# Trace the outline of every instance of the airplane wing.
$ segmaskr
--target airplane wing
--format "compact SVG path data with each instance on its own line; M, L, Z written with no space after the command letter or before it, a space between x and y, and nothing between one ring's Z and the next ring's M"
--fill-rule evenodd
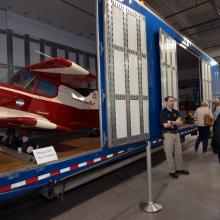
M27 117L9 117L5 118L0 118L0 128L10 128L25 129L29 128L34 129L46 129L48 130L47 126L37 126L37 125L39 122L40 121L35 118ZM57 129L55 130L60 131L70 133L72 132L72 129L70 129L67 127L62 126L58 125L55 129L49 128L50 131L50 129L52 130Z
M46 79L50 80L54 82L61 83L65 85L70 86L74 88L80 87L80 85L84 83L88 83L96 80L96 79L95 75L94 75L82 67L71 61L61 57L57 57L59 58L53 58L49 60L34 64L25 68L28 71L38 75Z
M27 127L25 126L30 127L28 126L32 127L36 125L37 124L37 120L35 118L25 117L6 117L4 118L0 118L0 123L6 123L10 125L19 125L23 126Z

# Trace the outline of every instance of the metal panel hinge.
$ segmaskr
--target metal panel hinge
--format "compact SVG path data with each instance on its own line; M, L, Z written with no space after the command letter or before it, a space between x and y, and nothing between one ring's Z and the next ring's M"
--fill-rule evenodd
M104 91L102 89L101 96L101 102L103 103L105 100L106 96Z
M103 43L101 41L99 47L100 52L99 50L100 54L101 57L104 51Z
M106 134L104 132L103 137L103 142L104 146L107 146L108 142Z

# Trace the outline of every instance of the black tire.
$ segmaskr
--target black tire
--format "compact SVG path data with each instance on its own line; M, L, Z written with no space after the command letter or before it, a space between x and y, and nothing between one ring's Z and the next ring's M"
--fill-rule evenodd
M23 144L22 151L29 154L32 154L34 149L36 149L36 145L32 142L27 142Z

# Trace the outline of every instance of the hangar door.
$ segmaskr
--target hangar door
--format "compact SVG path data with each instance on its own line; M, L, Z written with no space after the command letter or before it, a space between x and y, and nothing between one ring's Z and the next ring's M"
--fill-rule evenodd
M210 102L212 101L212 84L211 69L211 65L207 62L202 60L201 62L202 78L202 94L203 100L206 100Z
M145 17L120 2L113 0L105 0L105 11L106 15L105 28L106 35L105 44L106 69L107 103L108 133L108 142L109 146L116 146L121 144L125 144L145 139L149 133L148 118L148 86L147 63L146 34L146 24Z
M177 68L176 41L169 36L164 30L160 29L160 61L161 79L161 83L162 101L162 105L164 105L164 98L168 96L172 96L174 97L176 101L174 105L175 109L178 109L178 81Z

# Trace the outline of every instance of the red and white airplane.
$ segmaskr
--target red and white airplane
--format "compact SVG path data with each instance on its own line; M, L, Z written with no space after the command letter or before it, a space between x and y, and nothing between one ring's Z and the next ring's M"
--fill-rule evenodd
M16 131L42 130L50 130L66 132L72 132L76 129L85 128L99 128L99 107L98 92L94 91L86 97L80 94L77 90L82 84L91 82L96 80L96 77L88 71L80 66L64 58L53 58L48 60L26 67L12 76L8 83L0 82L0 127L12 129Z

